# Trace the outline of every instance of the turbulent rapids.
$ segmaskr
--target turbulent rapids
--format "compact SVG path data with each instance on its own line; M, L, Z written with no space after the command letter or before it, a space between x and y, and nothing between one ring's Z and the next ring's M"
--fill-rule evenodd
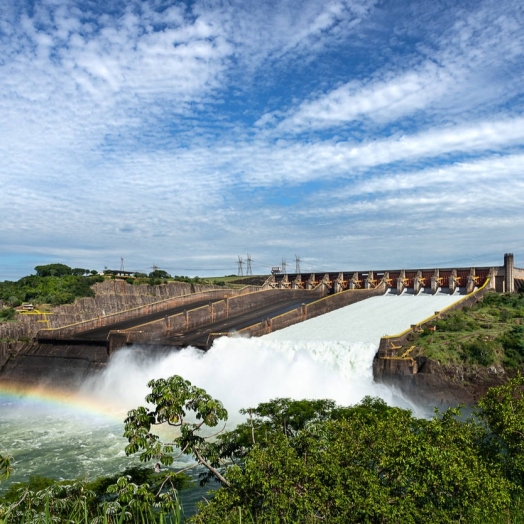
M123 420L128 409L144 403L148 380L178 374L222 400L234 422L241 407L249 407L276 397L307 398L331 398L341 405L357 404L365 395L379 396L390 404L408 406L423 415L422 409L409 404L393 391L373 382L372 363L381 336L395 334L458 300L461 296L439 293L435 295L387 295L372 298L259 338L219 338L207 353L191 348L153 358L149 355L146 359L133 349L119 351L112 359L106 371L85 385L75 394L58 396L43 388L29 396L14 395L0 391L0 449L15 457L13 481L22 481L35 474L61 478L91 477L116 473L133 463L124 453Z

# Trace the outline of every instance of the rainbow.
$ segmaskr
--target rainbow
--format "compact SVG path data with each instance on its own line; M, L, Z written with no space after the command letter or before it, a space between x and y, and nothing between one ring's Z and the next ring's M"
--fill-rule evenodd
M0 409L2 404L10 401L23 402L25 401L38 404L62 407L86 414L86 415L106 418L113 422L123 422L127 412L124 408L112 404L82 393L46 386L30 387L19 385L8 385L0 383Z

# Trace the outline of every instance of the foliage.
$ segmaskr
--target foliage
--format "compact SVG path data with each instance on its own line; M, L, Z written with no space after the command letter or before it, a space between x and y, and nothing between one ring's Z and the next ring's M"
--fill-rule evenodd
M9 456L0 454L0 481L5 480L7 480L12 472L11 459Z
M172 473L156 474L150 469L138 468L131 468L118 476L101 478L94 481L56 481L43 477L31 477L29 481L11 486L2 499L0 506L0 523L37 522L88 522L92 523L131 522L153 523L168 522L180 522L181 516L178 491L185 483L184 477Z
M201 505L198 514L191 519L195 523L215 523L240 522L242 518L252 522L443 522L499 522L501 514L509 522L511 507L519 507L520 485L509 475L504 456L507 452L489 432L486 419L474 418L463 421L459 409L438 413L430 420L416 419L409 410L388 407L382 400L367 398L357 406L337 407L332 400L303 400L277 399L240 411L249 417L232 431L219 433L211 442L199 433L204 424L213 427L227 416L220 403L182 378L176 377L149 382L153 392L145 398L155 409L140 408L131 411L126 421L127 453L141 452L141 460L157 460L170 464L176 447L183 453L190 453L208 469L204 480L216 477L222 486L209 503ZM152 427L163 422L179 429L170 444L163 444L152 432ZM186 420L186 413L191 411L198 422ZM501 394L505 399L510 393L504 390Z
M167 279L172 277L166 271L157 269L149 273L149 278L152 279Z
M413 356L422 355L447 363L458 364L464 362L471 365L503 365L508 368L518 369L524 365L524 294L511 294L489 293L471 308L465 308L459 311L454 310L423 328L421 333L413 335L411 342L417 346Z
M307 424L292 437L286 436L280 423L275 423L272 432L268 426L264 442L254 444L243 462L229 468L226 474L230 486L219 490L209 504L201 505L199 513L192 520L196 523L218 523L237 522L240 514L248 516L255 522L324 522L337 523L360 522L498 522L500 514L507 511L510 504L510 484L496 467L483 460L478 447L482 428L471 422L465 423L457 419L461 412L453 410L431 420L415 419L409 411L386 406L381 400L368 398L356 407L329 410Z
M507 367L516 368L522 368L524 365L524 326L520 325L516 325L506 332L501 335L498 339L504 349L505 354L504 363Z
M34 268L36 272L36 276L43 277L53 276L58 277L69 276L71 275L76 276L97 275L97 271L81 268L71 268L64 264L56 263L46 265L38 266Z
M435 324L438 331L458 332L459 331L470 331L478 327L475 321L467 316L466 311L454 310L449 315L442 319L437 320Z
M178 376L174 376L167 379L151 380L148 384L152 392L146 396L146 401L156 407L153 411L141 406L129 412L125 422L125 430L124 435L130 443L126 446L126 454L141 452L140 459L145 461L154 459L165 465L173 464L174 458L172 454L175 446L180 450L180 454L194 455L199 463L203 465L212 472L222 482L227 483L220 473L202 456L202 452L205 448L206 440L201 431L204 427L213 428L220 422L227 419L227 412L220 401L214 399L202 389L194 386L188 381ZM179 428L179 436L175 437L171 443L165 444L160 441L159 437L151 432L152 426L166 424L173 427ZM190 422L185 418L188 414L196 418L196 422Z
M477 338L461 344L463 357L468 363L474 364L478 364L482 366L490 366L495 362L497 345L494 341L481 338Z
M73 270L62 264L53 264L46 266L38 266L34 268L38 274L24 277L16 282L6 281L0 283L0 299L14 307L26 302L31 302L35 304L46 304L57 305L74 302L75 299L85 297L94 297L94 292L90 287L97 282L103 281L103 277L97 275L81 276L80 274L94 273L91 271L77 268Z
M53 264L38 266L35 267L36 275L40 277L55 276L61 277L62 276L68 276L72 274L72 270L68 265L57 263Z
M484 421L489 429L491 439L495 442L499 461L503 466L506 476L516 483L520 488L524 488L524 376L519 374L504 385L489 389L485 397L478 402L479 409L478 414L479 418Z
M241 411L248 418L233 430L205 437L204 428L214 428L228 416L220 402L179 376L150 381L151 392L146 398L151 408L140 407L130 411L126 420L127 454L140 452L142 458L172 465L175 453L191 454L221 485L209 502L200 505L199 513L190 520L195 524L254 522L409 523L476 523L521 522L524 506L524 378L519 375L504 386L491 389L470 418L464 420L459 408L438 412L430 419L416 419L409 410L390 407L381 400L367 397L358 406L340 407L330 400L307 400L275 399ZM168 473L157 477L141 468L115 478L100 479L95 483L79 482L47 482L37 478L11 492L11 498L0 505L0 522L168 522L180 522L181 517L176 473ZM173 428L173 440L165 444L151 431L162 423Z
M4 309L0 309L0 322L13 320L16 316L16 310L13 308L2 308Z

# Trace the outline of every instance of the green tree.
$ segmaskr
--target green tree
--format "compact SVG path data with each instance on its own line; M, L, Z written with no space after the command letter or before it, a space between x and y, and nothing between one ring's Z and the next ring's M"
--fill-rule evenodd
M519 374L504 385L489 390L484 398L479 401L477 415L487 426L489 430L490 440L498 460L503 466L506 476L516 483L520 488L524 488L524 376Z
M93 273L88 269L80 268L74 268L71 270L71 274L74 276L85 276Z
M174 460L173 454L175 446L180 450L179 454L193 455L199 463L211 471L218 480L227 485L227 481L222 475L202 454L206 447L206 437L202 434L202 429L216 427L219 422L227 420L227 412L220 401L214 399L204 390L194 386L188 381L178 376L174 376L167 379L151 380L148 384L152 392L146 396L146 401L156 407L152 411L144 407L139 407L130 411L125 421L125 430L124 435L130 443L126 446L126 453L130 454L140 452L141 461L155 460L165 465L171 465ZM165 424L179 429L179 435L174 438L172 442L165 444L161 442L158 436L151 432L152 427ZM187 418L188 414L197 420L193 423Z
M478 443L482 428L474 423L465 423L458 420L459 411L450 411L431 420L415 419L409 411L385 406L381 400L366 399L361 405L332 411L332 417L308 424L293 437L286 437L280 428L267 438L264 444L255 444L241 464L229 468L226 474L230 486L219 490L209 504L201 505L199 513L193 519L195 523L217 523L238 522L240 514L255 522L322 522L338 523L361 522L500 522L500 515L508 512L510 501L510 485L498 469L487 463L479 453Z
M29 481L12 485L7 492L0 500L0 524L11 524L40 522L45 523L57 522L67 524L75 522L95 523L139 522L143 524L164 523L168 522L175 524L181 522L181 508L177 490L185 483L185 478L171 472L158 474L149 469L135 467L127 470L119 476L99 478L93 481L80 480L74 481L58 481L43 477L30 477Z
M167 279L172 277L166 271L157 269L149 273L149 275L148 275L150 279Z
M126 420L127 453L141 452L141 459L171 464L175 453L192 454L207 470L204 480L214 477L222 484L209 503L201 506L199 513L192 519L196 523L217 523L238 522L243 518L253 522L433 522L500 522L500 515L508 516L514 484L504 476L504 469L493 450L484 443L488 440L485 425L474 420L462 421L458 409L435 415L431 420L416 419L409 410L388 407L382 400L367 398L358 406L338 407L330 400L300 401L278 399L242 411L249 418L233 430L216 435L212 443L200 433L205 425L212 428L228 416L221 403L183 379L176 377L149 382L153 392L145 398L154 408L132 410ZM153 433L153 426L165 423L178 428L171 443L165 444Z
M68 266L64 264L58 263L44 265L40 266L36 266L35 269L37 276L41 277L54 276L58 276L56 277L71 275L73 270Z

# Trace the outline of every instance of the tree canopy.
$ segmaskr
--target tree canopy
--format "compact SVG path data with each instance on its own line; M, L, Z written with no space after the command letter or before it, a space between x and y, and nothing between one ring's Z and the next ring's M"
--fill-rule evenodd
M331 523L519 523L524 513L524 377L518 375L503 386L491 389L470 418L464 419L459 408L438 412L430 419L415 418L409 410L389 406L380 399L367 397L355 406L337 406L331 399L309 400L275 399L241 411L247 419L233 429L224 430L227 413L221 402L180 376L150 381L147 405L131 410L125 420L126 454L140 453L141 460L167 466L167 473L131 473L90 483L84 481L55 483L36 479L9 494L0 504L0 518L7 522L49 521L42 516L53 516L53 522L71 522L72 515L81 519L90 514L94 522L181 522L180 505L176 491L183 485L176 480L180 474L168 469L179 454L191 455L202 468L201 483L215 480L221 486L190 520L194 524L215 524L248 522ZM163 424L171 428L171 439L164 443L154 430ZM0 457L0 475L9 475L10 459Z
M126 421L127 453L141 452L142 460L158 460L169 465L171 452L190 453L208 469L202 475L202 482L215 478L222 485L209 503L202 504L193 523L236 523L243 517L254 522L414 522L479 522L500 522L502 514L508 520L515 507L521 508L520 495L522 491L524 402L521 393L524 381L520 376L504 387L492 390L474 416L464 421L458 408L435 414L432 419L418 419L408 410L388 406L380 399L366 398L357 406L339 407L330 400L304 400L278 399L241 411L248 416L246 422L209 440L202 431L207 423L212 428L227 416L220 403L180 377L150 382L152 391L147 400L155 409L140 408L131 411ZM153 431L155 425L164 423L179 427L170 444L162 444ZM190 410L197 422L187 422L186 416Z
M77 298L94 297L94 291L90 288L94 283L103 281L103 277L97 275L96 271L79 268L72 269L64 264L50 264L48 265L35 267L36 274L24 277L15 282L8 281L0 282L0 299L6 304L13 307L18 306L25 302L31 302L35 304L46 304L57 305L71 303Z

